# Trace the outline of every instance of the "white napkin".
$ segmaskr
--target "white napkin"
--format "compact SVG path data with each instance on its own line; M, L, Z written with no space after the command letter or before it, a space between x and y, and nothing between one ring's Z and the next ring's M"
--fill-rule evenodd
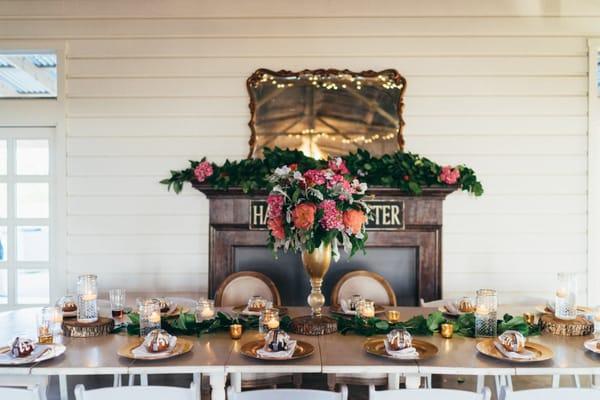
M554 301L547 300L545 307L549 312L554 313L554 310L555 306Z
M387 354L395 358L402 359L419 359L419 354L415 347L410 347L400 350L392 350L387 339L384 339L385 348Z
M46 349L52 347L46 345L36 344L36 347L31 354L25 357L21 357L17 358L12 356L11 350L4 353L0 354L0 365L5 364L22 364L34 362Z
M168 349L162 352L155 353L147 351L146 344L146 340L139 346L132 350L132 354L137 358L151 359L156 358L164 358L165 353L172 352L174 349L177 341L177 337L171 336Z
M454 301L447 301L444 305L445 309L451 314L459 314L459 310L457 306Z
M290 340L288 343L288 349L284 351L273 352L267 350L263 347L257 351L258 358L271 359L289 359L293 356L297 342L294 340Z
M510 359L529 360L533 359L535 357L533 352L524 349L522 352L518 353L519 352L508 351L500 342L496 341L494 343L496 348L506 357Z
M351 310L350 303L350 301L345 299L341 299L340 303L343 313L349 315L355 315L357 314L356 310Z

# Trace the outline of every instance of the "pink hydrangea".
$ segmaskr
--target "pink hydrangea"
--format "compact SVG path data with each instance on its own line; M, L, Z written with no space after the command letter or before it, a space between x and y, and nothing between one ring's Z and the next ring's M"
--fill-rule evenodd
M284 197L281 195L269 195L267 199L268 209L268 217L272 219L278 219L282 216L284 201Z
M350 171L348 169L343 159L339 157L335 157L337 158L330 159L328 162L328 166L333 172L344 175L349 174Z
M441 171L439 178L441 182L451 185L456 184L460 176L460 172L457 168L453 168L450 166L444 166Z
M320 221L321 226L326 230L343 229L343 215L341 211L337 209L335 200L325 200L320 203L319 207L323 210L323 216Z
M207 161L202 161L204 162L199 163L197 167L194 170L194 174L198 182L204 182L208 177L212 176L213 172L213 168L211 164Z
M327 182L327 188L329 188L330 189L339 184L341 186L343 190L349 193L354 193L355 191L351 183L347 180L346 181L345 177L342 175L337 174L332 176L331 177Z
M307 185L312 186L325 184L326 179L325 176L324 172L321 170L312 169L305 172L304 175Z

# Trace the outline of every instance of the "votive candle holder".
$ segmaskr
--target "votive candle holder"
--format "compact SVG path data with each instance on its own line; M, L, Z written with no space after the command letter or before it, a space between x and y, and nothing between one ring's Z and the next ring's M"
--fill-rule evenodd
M97 283L97 275L87 274L89 275L82 275L78 277L77 286L77 321L81 323L92 323L98 321L98 315L97 298L98 294Z
M138 299L139 322L140 328L140 336L144 337L150 332L155 329L161 329L161 320L160 303L155 299L147 298L142 299Z
M493 289L481 289L477 291L475 315L475 337L493 337L497 336L497 308L498 306L497 291Z

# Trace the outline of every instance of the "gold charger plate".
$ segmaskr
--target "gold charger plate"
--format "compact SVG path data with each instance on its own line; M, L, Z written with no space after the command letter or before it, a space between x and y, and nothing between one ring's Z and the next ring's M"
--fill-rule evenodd
M232 309L233 312L236 312L243 315L252 316L259 316L257 315L261 312L253 312L252 314L248 313L244 313L245 308L246 309L247 305L237 305L239 306L234 306ZM283 316L287 314L288 311L286 307L278 306L273 306L272 309L278 310L279 314L279 316Z
M336 314L347 316L353 316L356 314L348 314L344 312L341 306L342 305L331 305L329 309L330 312ZM375 314L381 314L385 312L385 308L383 306L379 305L375 305Z
M412 339L412 344L419 354L419 356L415 358L408 358L404 359L391 356L392 355L387 354L383 338L368 339L364 344L364 348L369 354L392 359L398 361L405 361L424 360L435 356L438 352L438 348L434 345L425 341L417 339Z
M293 354L291 358L285 359L278 359L262 358L258 356L257 351L266 345L264 340L257 340L243 344L240 351L245 356L256 359L270 361L282 361L295 360L306 357L311 356L314 352L314 346L310 343L299 340L297 340L296 347Z
M177 356L189 352L193 346L193 342L187 339L177 337L177 343L172 351L166 351L162 353L156 353L162 356L150 357L139 357L133 354L132 350L136 348L142 344L145 338L139 338L132 343L125 346L118 350L118 355L126 358L140 360L161 360Z
M189 312L190 310L189 308L184 306L180 306L175 304L169 310L165 312L161 312L161 317L167 318L170 317L177 317L181 314L183 313L184 314Z
M526 363L546 361L553 357L553 351L549 348L540 344L527 341L524 348L534 353L535 358L531 359L513 359L505 356L496 348L494 343L496 339L494 338L490 338L478 342L476 347L479 352L487 356L501 360L506 361L520 363Z

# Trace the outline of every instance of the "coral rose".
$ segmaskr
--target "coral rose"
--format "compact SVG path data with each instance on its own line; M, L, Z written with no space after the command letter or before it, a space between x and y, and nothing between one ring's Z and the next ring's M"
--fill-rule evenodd
M353 209L349 209L343 213L343 223L345 228L352 231L352 234L357 235L361 230L363 225L367 220L365 213L362 211Z
M311 203L302 203L297 205L292 212L292 217L294 225L297 229L307 230L313 226L316 212L317 208L315 204Z
M460 177L460 172L458 168L453 168L449 166L444 166L441 171L440 175L439 176L440 181L446 184L452 185L457 183L457 182Z
M269 218L267 224L267 225L273 236L274 237L278 240L284 240L285 238L285 233L283 221L283 218Z

